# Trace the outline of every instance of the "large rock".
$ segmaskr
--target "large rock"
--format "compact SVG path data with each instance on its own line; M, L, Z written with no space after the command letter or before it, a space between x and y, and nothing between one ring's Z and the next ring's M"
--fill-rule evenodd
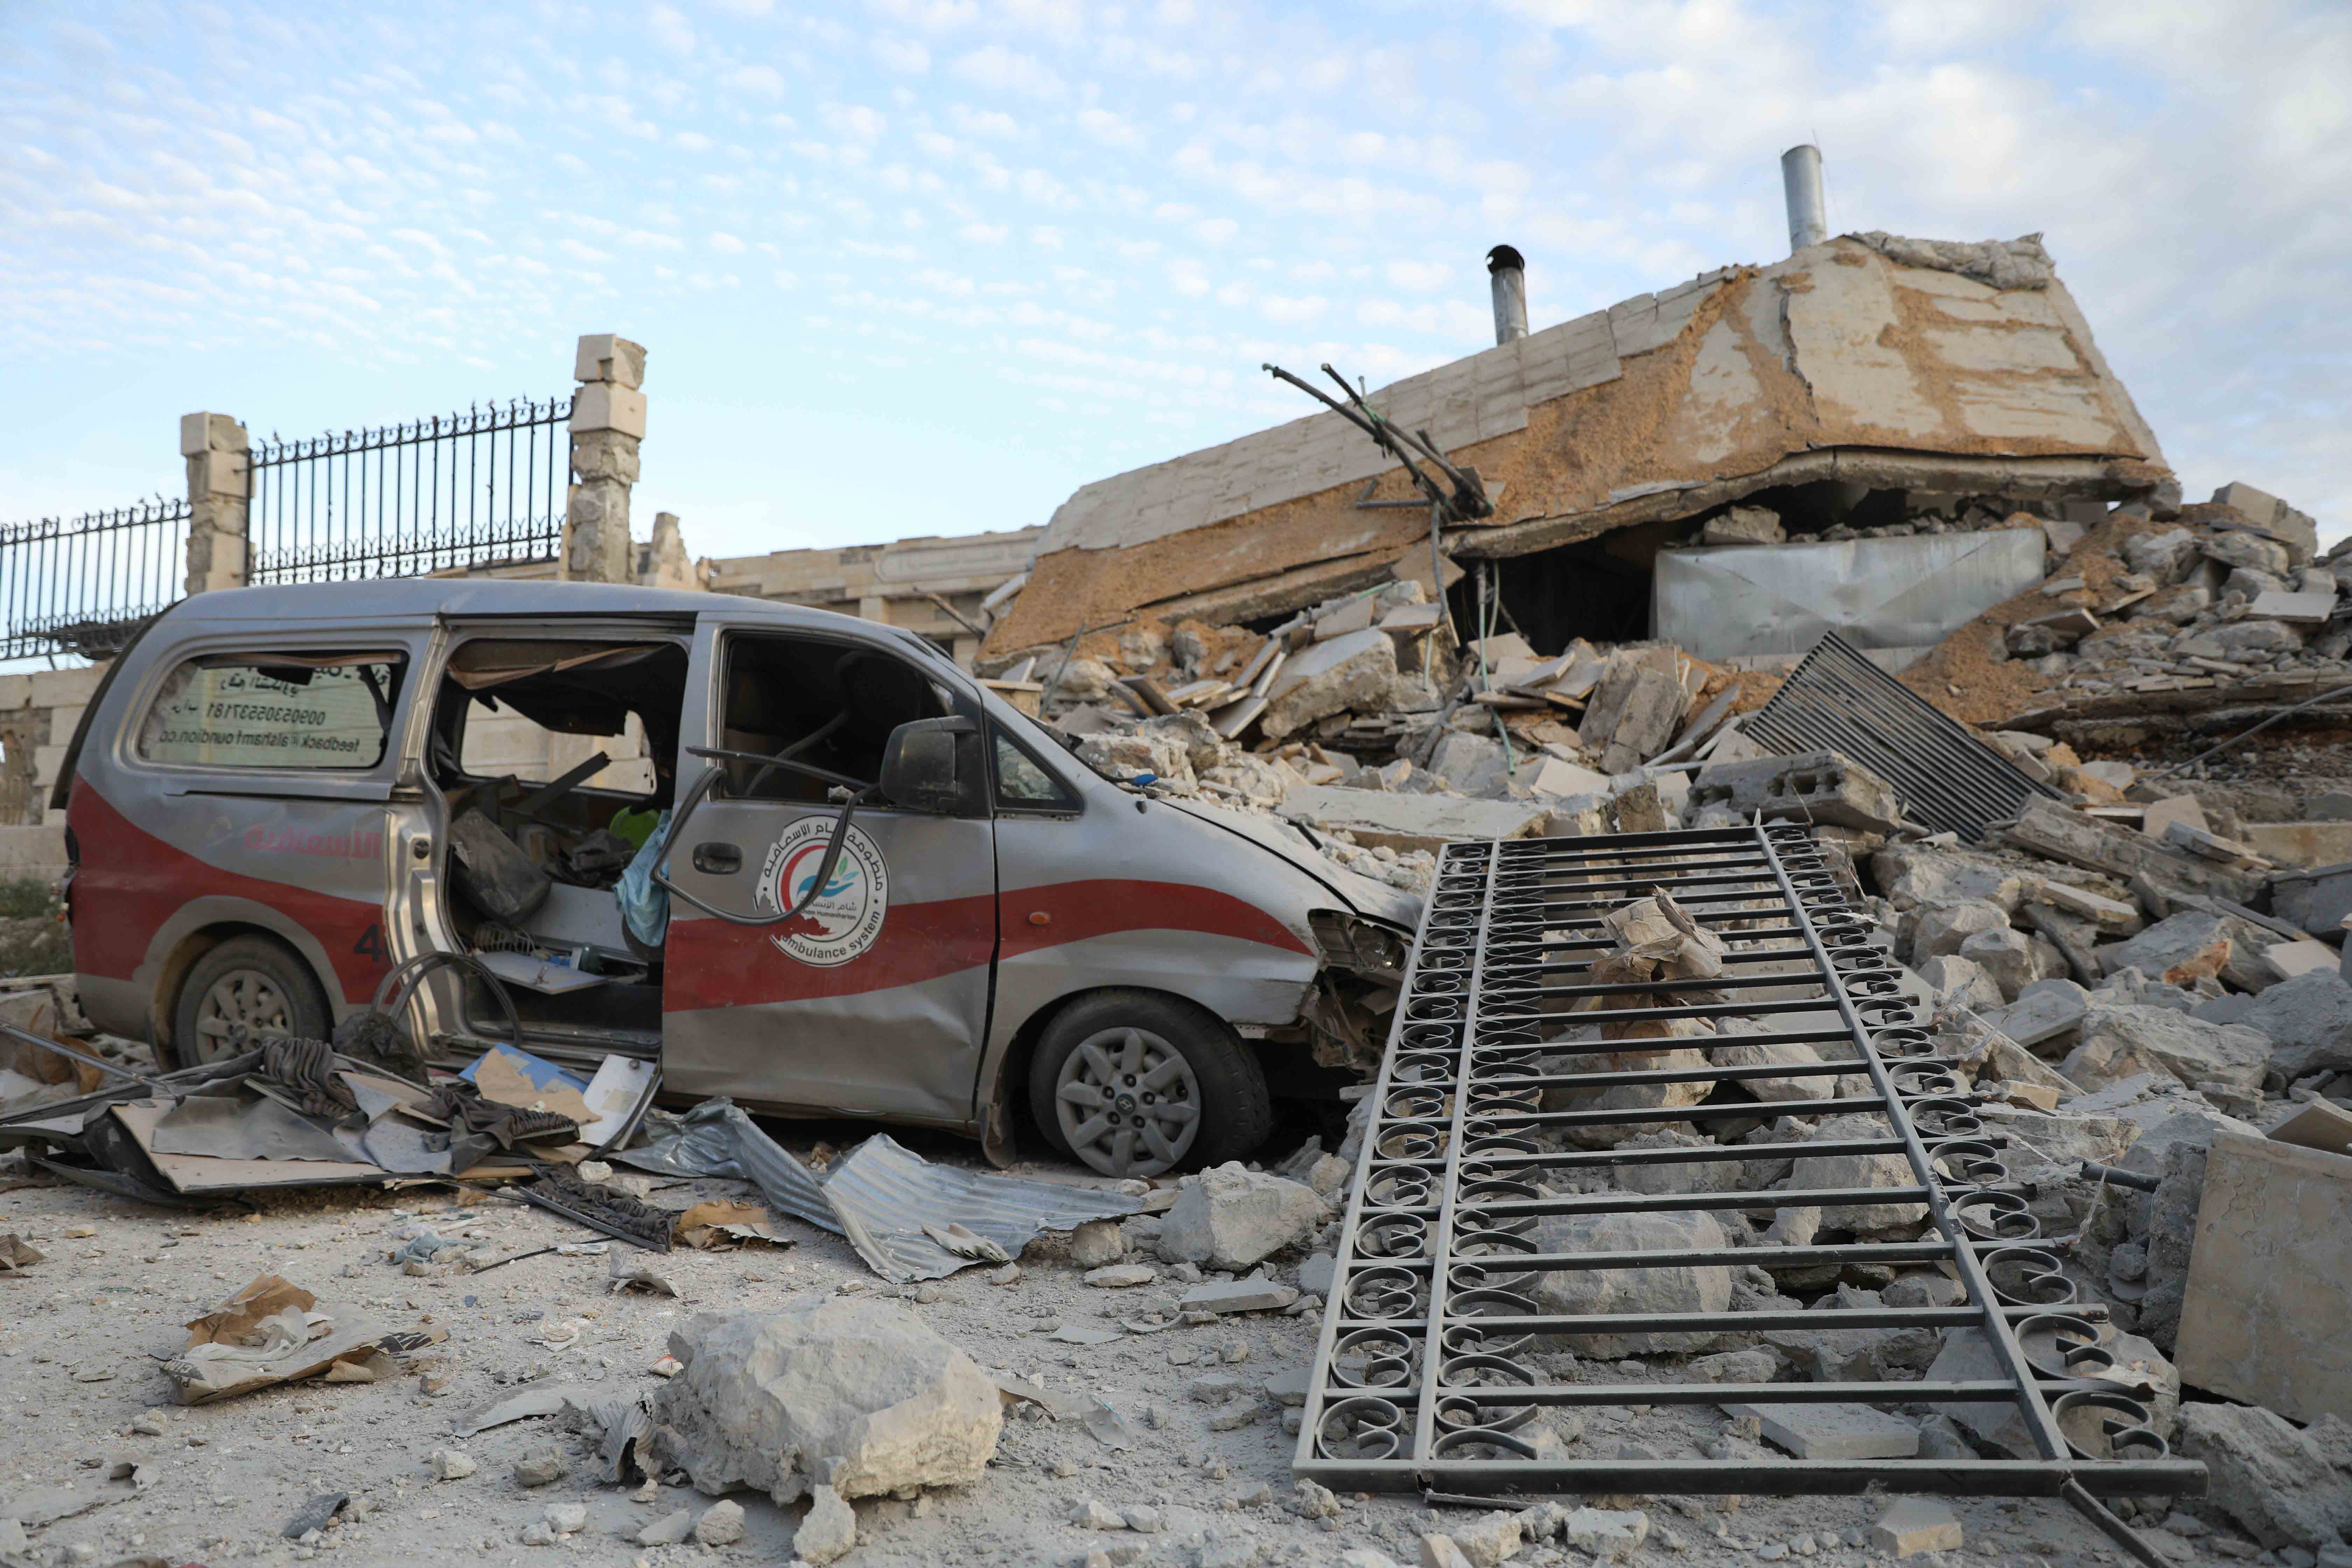
M2006 1000L2000 984L1981 966L1970 958L1955 954L1944 954L1927 959L1918 971L1921 979L1933 994L1938 1009L1948 1015L1963 1010L1982 1015L2000 1009Z
M2202 552L2209 558L2232 567L2248 567L2279 575L2291 574L2294 566L2288 546L2247 531L2234 530L2210 535L2201 542Z
M1374 710L1399 673L1393 638L1376 628L1368 628L1313 645L1286 660L1271 691L1269 703L1259 721L1264 735L1278 740L1322 718L1353 709Z
M1917 1180L1906 1158L1900 1153L1811 1155L1795 1160L1787 1185L1791 1189L1834 1189L1915 1186ZM1926 1205L1918 1201L1892 1201L1823 1207L1821 1216L1822 1227L1856 1232L1876 1232L1915 1224L1926 1216ZM1884 1119L1867 1113L1832 1118L1821 1123L1813 1137L1819 1142L1841 1142L1886 1138L1889 1132Z
M1824 1321L1822 1328L1763 1331L1759 1338L1784 1352L1790 1363L1809 1379L1815 1382L1887 1381L1895 1369L1917 1373L1937 1359L1940 1346L1937 1331L1931 1328L1857 1329L1835 1327L1840 1310L1876 1310L1885 1304L1878 1292L1841 1285L1834 1294L1815 1304Z
M2116 1002L2103 993L2094 993L2076 1045L2059 1068L2064 1076L2086 1089L2095 1089L2151 1070L2163 1070L2191 1087L2213 1080L2242 1089L2258 1089L2270 1062L2271 1042L2257 1031L2242 1026L2219 1026L2169 1009Z
M2010 928L2010 914L1996 904L1978 900L1925 908L1918 916L1910 961L1916 968L1933 957L1959 954L1969 938L1982 932Z
M2231 963L2233 948L2230 931L2222 917L2184 910L2124 941L2099 951L2105 973L2111 975L2126 968L2136 969L2148 979L2179 986L2192 985L2197 980L2219 975Z
M1177 1201L1166 1215L1158 1245L1161 1256L1171 1262L1189 1262L1223 1269L1245 1269L1303 1237L1320 1217L1321 1201L1311 1187L1270 1174L1252 1172L1235 1161L1183 1179Z
M1678 671L1679 656L1672 647L1622 651L1613 656L1589 704L1579 730L1579 743L1587 753L1596 755L1601 772L1612 775L1627 771L1664 749L1688 709L1688 696Z
M796 1500L820 1480L849 1498L977 1481L994 1451L1003 1425L997 1385L970 1357L902 1307L877 1300L831 1298L796 1310L698 1315L669 1336L669 1352L685 1368L656 1392L653 1407L657 1447L707 1494L745 1488L764 1491L781 1506Z
M2028 888L2016 864L1979 851L1927 847L1916 843L1905 842L1891 844L1871 856L1871 869L1883 895L1900 910L1979 900L1995 904L2005 911L2013 911Z
M1450 730L1439 741L1429 767L1452 788L1470 796L1499 797L1504 795L1510 776L1503 742L1490 737Z
M1568 1269L1540 1274L1534 1288L1540 1311L1559 1314L1723 1312L1730 1306L1730 1271L1722 1266L1683 1266L1631 1269ZM1703 1210L1675 1213L1552 1215L1539 1218L1534 1238L1541 1251L1590 1254L1642 1250L1720 1248L1727 1242L1715 1217ZM1636 1354L1696 1352L1710 1347L1719 1336L1710 1332L1576 1334L1559 1336L1568 1348L1579 1353L1612 1359Z
M1988 1020L2019 1045L2031 1047L2072 1036L2088 1013L2090 994L2072 980L2055 978L2037 981L2024 987L2013 1003Z
M2270 1043L2270 1067L2290 1081L2326 1069L2352 1069L2352 986L2339 974L2313 971L2264 989L2242 1017L2242 1024L2263 1036Z
M2200 556L2195 535L2186 529L2175 528L2160 532L2138 535L2125 542L2123 549L2126 561L2133 572L2154 577L2160 584L2178 584Z
M1106 731L1083 737L1079 743L1079 754L1097 768L1123 779L1147 773L1176 784L1192 784L1195 777L1185 743L1180 736L1139 730L1127 731Z
M2037 958L2031 940L2025 934L2005 925L2000 928L1979 931L1964 940L1958 955L1977 964L1994 983L2004 1003L2018 997L2026 986L2038 979Z
M2179 1413L2182 1453L2208 1466L2207 1497L2265 1546L2274 1550L2291 1545L2312 1551L2341 1544L2341 1535L2352 1526L2352 1492L2319 1445L2280 1415L2263 1407L2193 1403Z

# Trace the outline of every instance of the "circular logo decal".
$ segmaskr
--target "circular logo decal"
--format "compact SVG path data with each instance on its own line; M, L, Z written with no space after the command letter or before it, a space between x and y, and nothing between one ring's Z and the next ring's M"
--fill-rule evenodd
M833 966L846 963L866 951L879 935L887 910L887 873L884 858L874 841L853 823L844 835L841 851L824 889L796 919L775 930L770 938L782 952L810 965ZM794 822L767 853L757 890L758 906L772 911L792 908L807 898L832 835L832 818L811 816Z

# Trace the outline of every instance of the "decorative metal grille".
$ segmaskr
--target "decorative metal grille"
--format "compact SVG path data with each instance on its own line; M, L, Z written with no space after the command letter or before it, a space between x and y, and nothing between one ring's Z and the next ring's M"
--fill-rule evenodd
M1971 843L1982 837L1990 823L2013 818L2033 795L2062 798L1872 662L1833 632L1825 634L1763 708L1741 721L1742 730L1766 745L1793 754L1821 748L1837 752L1886 778L1914 815L1936 831L1951 831Z
M0 659L60 654L89 658L112 656L142 624L180 598L184 583L184 538L191 510L186 500L158 500L128 508L88 513L69 520L47 519L0 528L0 605L5 605L5 633L0 633Z
M2081 1300L2000 1160L2004 1140L1977 1115L1975 1096L1900 992L1897 974L1803 826L1767 825L1724 830L1455 844L1444 854L1387 1047L1313 1368L1295 1468L1331 1487L1453 1493L1825 1493L1864 1489L2066 1497L2135 1555L2158 1561L2095 1497L2200 1491L2203 1467L2170 1457L2139 1389L2098 1344L2104 1306ZM1786 1458L1759 1448L1722 1459L1576 1457L1539 1420L1547 1408L1921 1405L2011 1406L2037 1455L2033 1458ZM1982 1332L1991 1371L1969 1378L1710 1383L1671 1353L1717 1336L1789 1331L1965 1328ZM1822 1302L1801 1310L1635 1310L1644 1292L1593 1284L1642 1271L1742 1269L1841 1271L1862 1267L1938 1271L1948 1306ZM1590 984L1591 961L1613 945L1601 917L1660 888L1726 944L1719 980ZM1739 1215L1907 1205L1919 1234L1782 1245L1748 1234ZM1694 1216L1682 1242L1624 1227L1637 1250L1593 1250L1590 1216ZM1809 1184L1807 1161L1861 1181L1872 1155L1908 1163L1904 1185ZM1704 1175L1791 1161L1789 1187L1762 1191ZM1559 1349L1655 1346L1638 1373L1603 1359L1562 1363ZM1768 1048L1767 1063L1728 1066L1682 1052L1734 1046ZM1726 1032L1686 1038L1623 1038L1622 1026L1685 1028L1695 1018ZM1713 1141L1780 1118L1777 1142ZM1698 1130L1696 1140L1622 1139L1674 1124ZM1728 1215L1738 1234L1706 1240L1717 1215ZM1769 1086L1769 1102L1725 1089Z
M248 582L253 584L418 575L460 567L552 561L560 549L570 478L567 426L572 399L564 395L541 402L524 400L392 426L261 444L251 451Z

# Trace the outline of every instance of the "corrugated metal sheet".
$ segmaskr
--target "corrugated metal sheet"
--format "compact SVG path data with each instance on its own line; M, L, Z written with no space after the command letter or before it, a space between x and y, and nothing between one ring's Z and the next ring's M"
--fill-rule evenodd
M1969 842L1982 838L1988 824L2013 818L2033 795L2063 799L1875 665L1834 633L1826 633L1764 708L1740 721L1743 734L1785 753L1831 749L1877 773L1894 786L1908 816L1937 831L1952 831Z
M1979 615L2043 581L2044 537L2039 529L2000 529L1979 532L1660 552L1656 559L1653 596L1654 635L1703 658L1802 653L1826 631L1835 631L1857 648L1913 648L1934 646Z
M751 1181L772 1208L847 1238L872 1268L895 1282L942 1278L982 1259L949 1249L926 1232L961 1226L1015 1258L1042 1231L1067 1231L1086 1222L1141 1212L1141 1200L1115 1192L1014 1177L927 1162L882 1133L868 1138L830 1173L820 1178L760 1130L740 1108L723 1098L704 1101L685 1115L678 1132L613 1158L635 1167L680 1175L720 1176Z

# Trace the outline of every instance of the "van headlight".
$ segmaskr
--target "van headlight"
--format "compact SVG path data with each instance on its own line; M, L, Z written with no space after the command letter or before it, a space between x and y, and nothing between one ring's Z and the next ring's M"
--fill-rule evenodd
M1384 980L1402 981L1411 950L1411 936L1395 928L1356 915L1335 910L1311 911L1309 920L1323 964Z

